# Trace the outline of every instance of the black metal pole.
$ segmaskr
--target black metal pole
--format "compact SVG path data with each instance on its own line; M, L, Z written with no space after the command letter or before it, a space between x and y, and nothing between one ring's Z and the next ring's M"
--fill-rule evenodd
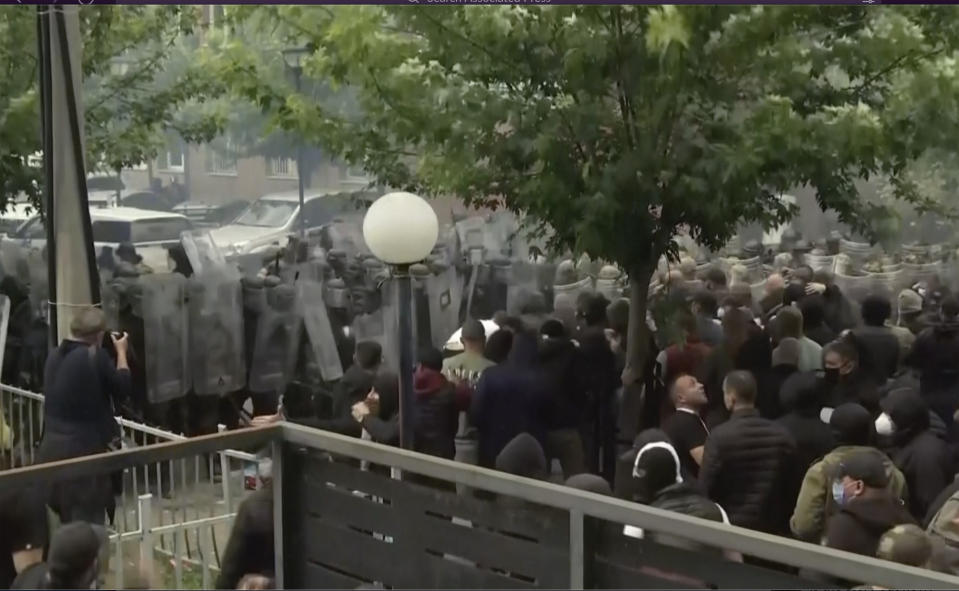
M297 142L297 150L296 159L298 183L299 211L299 235L301 243L305 242L306 232L305 203L303 169L303 141L300 137ZM301 86L302 66L294 67L295 87L298 95L301 91Z
M400 353L399 364L400 386L400 444L403 449L413 449L414 443L414 406L413 375L414 363L412 346L413 334L411 316L411 280L409 271L410 265L399 265L395 276L398 283L398 302Z
M53 164L52 157L53 141L52 118L52 79L51 33L49 13L51 6L37 6L39 72L41 103L41 125L43 153L43 192L41 204L47 242L47 269L49 301L57 301L56 268L56 245L54 227ZM48 325L49 331L48 346L52 348L58 346L58 328L56 311L48 309Z

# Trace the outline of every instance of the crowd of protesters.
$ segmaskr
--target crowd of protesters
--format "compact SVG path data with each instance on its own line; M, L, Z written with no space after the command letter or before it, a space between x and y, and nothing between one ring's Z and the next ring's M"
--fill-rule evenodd
M959 299L944 288L902 291L895 302L877 294L853 303L827 274L796 264L775 269L758 299L735 271L726 274L718 265L703 271L684 259L677 270L658 278L652 301L671 303L673 330L650 325L649 362L645 368L626 368L629 300L610 301L595 293L579 298L574 313L527 311L517 317L498 316L493 334L475 319L462 326L462 353L421 350L414 376L414 443L416 451L447 459L456 458L456 437L475 431L478 465L530 478L560 480L574 487L663 509L916 566L959 574L953 543L959 538L959 307ZM16 535L5 536L11 561L3 570L6 585L46 588L82 587L97 569L95 552L57 552L58 544L89 547L110 511L107 479L68 484L83 494L64 494L64 487L18 494L0 503ZM70 339L48 361L47 426L40 457L56 459L111 449L116 433L108 424L110 400L128 390L124 335L109 335L118 355L114 363L98 349L105 336L102 313L79 313ZM282 412L253 419L254 426L289 418L313 427L391 445L399 445L398 377L382 367L382 351L375 342L358 342L351 366L337 385L330 417L288 417ZM272 491L268 466L261 470L262 487L242 503L223 561L218 588L268 588L273 567ZM25 516L39 513L42 497L64 523L92 524L93 530L63 526L49 541ZM717 549L729 560L744 560L733 552Z

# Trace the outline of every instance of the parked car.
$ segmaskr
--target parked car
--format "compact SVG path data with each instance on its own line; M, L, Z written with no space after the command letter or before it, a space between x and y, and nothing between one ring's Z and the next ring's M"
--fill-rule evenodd
M91 208L90 213L94 247L98 257L103 246L109 246L115 250L121 242L132 242L144 263L160 273L169 269L167 247L180 243L180 233L193 229L193 225L186 217L179 214L122 207L99 209ZM25 248L43 248L46 243L46 231L40 217L36 216L20 228L12 239Z
M263 251L273 246L285 247L290 235L299 231L301 215L305 216L305 224L308 231L319 229L330 222L341 213L358 209L359 203L372 200L372 194L361 192L321 191L311 190L305 194L304 212L300 212L297 192L266 195L251 203L232 223L211 231L211 237L227 257Z
M200 201L189 201L181 203L171 209L175 212L184 215L190 219L196 226L217 228L232 222L251 205L248 201L238 200L222 205L213 205Z

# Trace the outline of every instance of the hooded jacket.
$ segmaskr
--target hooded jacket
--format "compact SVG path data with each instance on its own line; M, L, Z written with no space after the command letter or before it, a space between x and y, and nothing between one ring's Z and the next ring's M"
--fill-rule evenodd
M471 422L478 430L478 458L480 466L491 468L504 447L518 435L525 432L533 436L541 445L545 444L549 400L540 374L536 369L537 343L535 337L524 333L516 335L507 363L489 368L482 373L471 400Z
M442 373L432 369L420 367L414 376L415 410L415 426L414 449L419 452L452 460L455 455L455 438L458 428L458 416L456 394L456 388Z
M953 480L954 468L946 443L931 430L928 406L918 394L908 388L891 392L883 401L883 408L896 428L893 437L895 449L891 456L904 475L910 492L909 511L918 518L923 518L938 495Z
M824 382L826 392L823 402L825 406L836 408L841 405L851 403L859 404L865 408L875 417L880 413L879 401L880 397L877 380L862 368L858 366L853 372L846 376L841 377L837 383Z
M518 476L540 480L546 480L549 475L546 457L542 447L538 441L528 433L521 433L508 443L498 455L495 461L495 468L500 471Z
M638 441L641 446L636 452L631 468L632 489L634 493L633 500L664 510L718 522L729 523L728 516L720 505L706 497L698 488L684 481L681 475L681 467L677 453L669 442L661 440L653 440L645 443ZM656 542L699 552L710 552L714 549L689 540L658 533L653 536ZM647 465L640 469L641 459L652 450L666 450L671 460ZM658 432L647 432L647 439L657 439L656 435L666 435Z
M803 334L821 346L824 346L836 339L837 333L825 324L825 302L823 297L819 295L812 295L804 297L799 303L803 316Z
M778 533L785 530L792 490L798 483L795 461L796 444L783 426L761 417L755 408L734 411L729 421L715 428L706 443L703 462L700 474L700 484L710 498L725 507L733 524L770 533Z
M826 325L838 334L847 329L852 329L858 325L859 315L856 309L853 305L837 286L833 285L829 285L823 294L824 306L824 318Z
M900 356L900 349L899 340L891 330L884 326L863 326L853 330L852 334L861 352L861 366L869 373L878 377L881 383L895 374L898 367Z
M216 581L216 589L236 589L237 585L244 575L253 573L272 576L275 571L273 505L274 507L273 485L270 483L252 493L240 503L222 561L221 572Z
M905 364L918 371L920 378L920 393L934 411L948 424L952 423L952 414L956 409L959 398L959 365L956 361L959 357L959 322L940 322L935 325L922 331L918 336L910 354L906 357Z
M839 512L828 520L826 535L826 546L836 549L872 557L876 556L880 539L884 534L897 525L917 523L900 501L884 496L875 498L859 498L851 499L842 506Z
M583 422L585 407L585 393L579 372L580 356L575 344L569 338L547 338L539 346L538 363L549 399L549 411L547 426L549 430L579 428Z
M780 392L781 407L787 412L778 421L792 436L797 446L797 467L804 471L816 461L831 451L836 446L831 428L821 420L820 413L822 406L820 399L820 386L818 378L812 373L796 373L786 380Z

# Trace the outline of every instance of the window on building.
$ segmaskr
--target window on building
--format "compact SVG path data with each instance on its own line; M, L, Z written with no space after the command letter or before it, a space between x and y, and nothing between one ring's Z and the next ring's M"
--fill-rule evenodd
M169 141L166 152L161 152L157 159L157 169L161 171L178 172L183 172L185 167L185 160L186 146L184 142L179 139Z
M293 179L297 178L297 171L296 160L291 158L271 158L267 160L267 176L273 178Z
M206 169L209 174L234 175L237 173L237 161L235 144L228 138L218 147L208 146L207 150Z

